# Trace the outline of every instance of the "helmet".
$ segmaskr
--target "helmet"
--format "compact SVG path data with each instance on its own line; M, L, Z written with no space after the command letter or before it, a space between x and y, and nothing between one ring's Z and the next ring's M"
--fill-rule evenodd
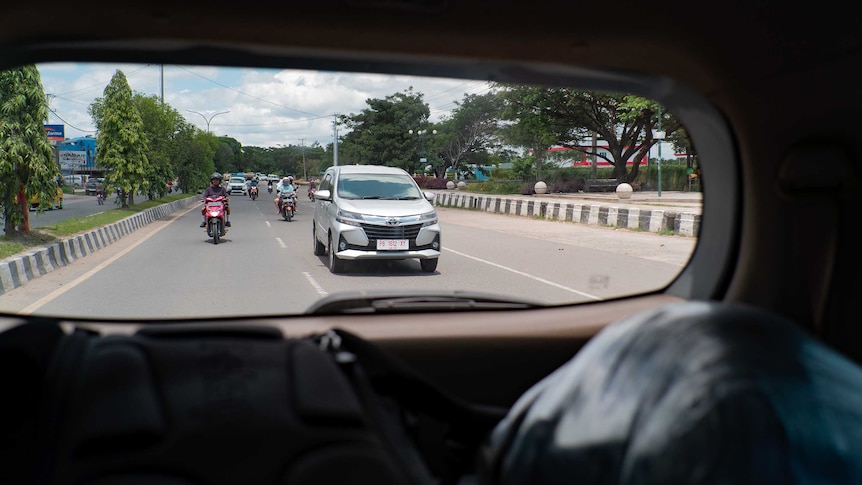
M287 177L288 181L292 183L294 179L293 176L289 176Z
M221 174L217 172L215 172L211 175L210 180L217 179L221 181L223 178Z
M282 183L285 184L287 184L291 182L291 179L289 177L285 177L282 179Z

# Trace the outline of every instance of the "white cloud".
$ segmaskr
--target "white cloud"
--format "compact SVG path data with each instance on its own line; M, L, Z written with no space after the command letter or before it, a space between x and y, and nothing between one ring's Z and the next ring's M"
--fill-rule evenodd
M235 69L189 66L164 66L164 99L199 128L206 129L205 117L211 119L210 128L214 134L234 137L244 145L273 146L280 144L299 144L302 138L307 145L317 141L324 145L331 142L333 114L357 113L367 107L366 100L370 98L383 98L412 87L414 91L423 93L432 110L432 119L437 120L454 107L453 101L462 99L465 92L481 92L487 88L484 82L359 73L262 69ZM124 72L133 91L151 95L160 94L160 69L157 65L54 64L39 66L46 92L52 94L51 106L67 123L67 137L81 136L94 129L86 108L95 98L99 97L118 68ZM51 123L64 123L52 115Z

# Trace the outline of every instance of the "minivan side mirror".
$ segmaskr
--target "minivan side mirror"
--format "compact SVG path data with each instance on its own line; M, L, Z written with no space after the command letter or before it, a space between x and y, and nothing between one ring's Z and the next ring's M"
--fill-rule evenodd
M331 191L329 190L317 190L314 194L314 198L316 202L318 200L331 201Z
M427 201L428 200L429 202L433 202L436 196L436 194L432 192L424 191L423 194Z

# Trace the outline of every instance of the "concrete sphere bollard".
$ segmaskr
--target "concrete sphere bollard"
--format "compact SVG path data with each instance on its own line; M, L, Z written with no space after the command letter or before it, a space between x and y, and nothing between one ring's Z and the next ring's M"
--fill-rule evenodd
M446 185L447 189L452 190L455 188L455 184L452 180L448 181Z
M535 194L546 194L547 192L547 185L546 183L542 181L538 181L534 186L534 190Z
M622 183L617 186L615 192L619 199L628 199L632 196L633 189L631 185L627 183Z
M460 189L465 189L467 184L463 181L459 181L457 184L457 187Z

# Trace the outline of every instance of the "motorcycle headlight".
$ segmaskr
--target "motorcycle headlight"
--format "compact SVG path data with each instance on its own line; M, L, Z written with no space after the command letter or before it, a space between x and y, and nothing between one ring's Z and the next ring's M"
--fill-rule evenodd
M421 214L419 217L419 221L422 222L423 227L435 224L438 222L437 217L436 211L432 211L427 213Z
M362 214L339 209L336 215L336 221L345 224L356 226L361 226L361 223L365 220Z

